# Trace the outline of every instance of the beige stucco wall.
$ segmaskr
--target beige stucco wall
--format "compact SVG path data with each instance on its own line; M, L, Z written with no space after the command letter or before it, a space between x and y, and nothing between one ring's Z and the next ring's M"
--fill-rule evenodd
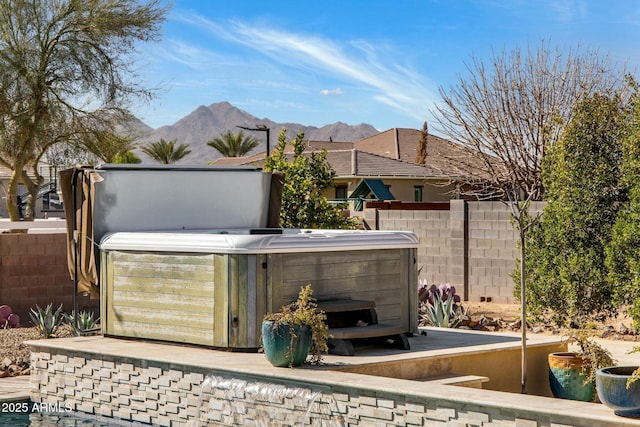
M423 202L448 202L454 195L456 188L454 184L443 182L426 181L423 179L405 179L383 178L383 181L397 200L408 202L413 202L415 198L414 191L415 186L423 186ZM346 184L348 196L355 189L362 179L357 176L352 178L339 178L335 180L335 186L326 190L323 194L327 199L332 200L336 198L335 187ZM349 210L354 210L353 201L349 206Z

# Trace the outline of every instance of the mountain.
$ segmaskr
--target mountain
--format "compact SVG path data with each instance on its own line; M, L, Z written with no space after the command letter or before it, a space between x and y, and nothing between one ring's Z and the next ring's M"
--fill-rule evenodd
M216 150L208 146L207 142L228 131L235 133L242 131L237 126L255 128L257 124L267 126L270 130L270 148L276 147L279 132L283 128L287 128L287 140L291 139L300 131L305 132L305 139L322 141L351 142L359 140L378 133L374 127L368 124L353 126L340 122L323 126L319 128L295 123L276 123L266 118L260 119L226 102L213 103L210 107L200 106L192 112L172 125L145 132L145 136L135 140L136 145L140 146L163 139L169 141L175 139L178 144L189 144L190 154L181 160L180 164L202 164L222 157ZM244 133L255 137L260 140L260 145L249 154L266 150L266 137L265 132L243 130ZM138 154L144 163L153 162L150 158L138 151Z

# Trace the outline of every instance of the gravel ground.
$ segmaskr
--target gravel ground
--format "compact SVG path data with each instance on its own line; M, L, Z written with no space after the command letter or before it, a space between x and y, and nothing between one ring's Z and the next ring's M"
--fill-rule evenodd
M14 366L11 370L12 376L17 372L22 372L29 367L30 351L28 347L24 345L24 341L36 340L42 339L35 327L26 327L24 328L4 329L0 329L0 343L2 343L0 347L0 377L8 375L2 373L8 371L10 366ZM72 336L69 326L63 326L58 329L57 337L67 337Z
M22 343L25 341L41 339L36 329L31 327L12 329L0 329L0 377L9 375L9 366L13 366L10 373L12 375L19 373L28 373L30 354L29 348ZM509 324L520 317L520 304L472 303L467 302L462 305L469 305L469 314L472 319L477 320L483 316L492 319L500 319L502 325ZM616 332L622 324L630 325L631 321L628 317L620 316L619 318L602 325L594 332L598 333L607 327ZM61 338L72 336L69 325L64 325L58 329L57 336ZM544 327L539 329L533 333L551 333L556 334L566 332ZM627 341L637 341L640 336L635 334L613 339L623 339ZM501 328L490 328L486 331L499 330Z

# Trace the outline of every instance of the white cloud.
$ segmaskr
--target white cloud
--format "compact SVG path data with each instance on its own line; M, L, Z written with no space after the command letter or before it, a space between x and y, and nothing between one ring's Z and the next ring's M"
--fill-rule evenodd
M343 94L343 90L340 88L337 88L333 89L324 89L320 91L320 94L324 96L335 95L341 95Z
M551 12L549 16L556 21L569 23L571 22L580 21L586 18L588 14L588 7L583 0L551 0L548 4Z
M225 24L216 23L199 16L194 16L189 19L190 24L198 26L215 37L241 45L267 56L275 63L318 75L324 75L333 79L340 78L352 84L357 82L362 88L363 93L372 94L374 99L418 120L424 120L427 110L435 103L437 90L431 90L429 81L406 65L401 65L399 59L390 54L393 50L383 47L382 51L377 47L363 40L359 40L348 43L338 43L322 37L304 34L297 34L258 25L250 25L236 21ZM336 95L340 93L325 89L319 92L323 95Z

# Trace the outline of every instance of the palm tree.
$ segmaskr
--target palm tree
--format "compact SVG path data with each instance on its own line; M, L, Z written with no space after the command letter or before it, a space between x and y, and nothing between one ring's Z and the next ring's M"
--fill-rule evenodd
M188 148L188 144L181 144L176 147L176 140L167 141L161 138L160 141L154 142L146 146L141 148L142 151L153 159L161 163L166 164L174 163L180 160L191 152Z
M257 138L249 136L245 136L241 130L236 136L230 130L225 133L207 142L208 145L215 149L225 157L241 157L245 155L253 149L258 146L259 142Z

